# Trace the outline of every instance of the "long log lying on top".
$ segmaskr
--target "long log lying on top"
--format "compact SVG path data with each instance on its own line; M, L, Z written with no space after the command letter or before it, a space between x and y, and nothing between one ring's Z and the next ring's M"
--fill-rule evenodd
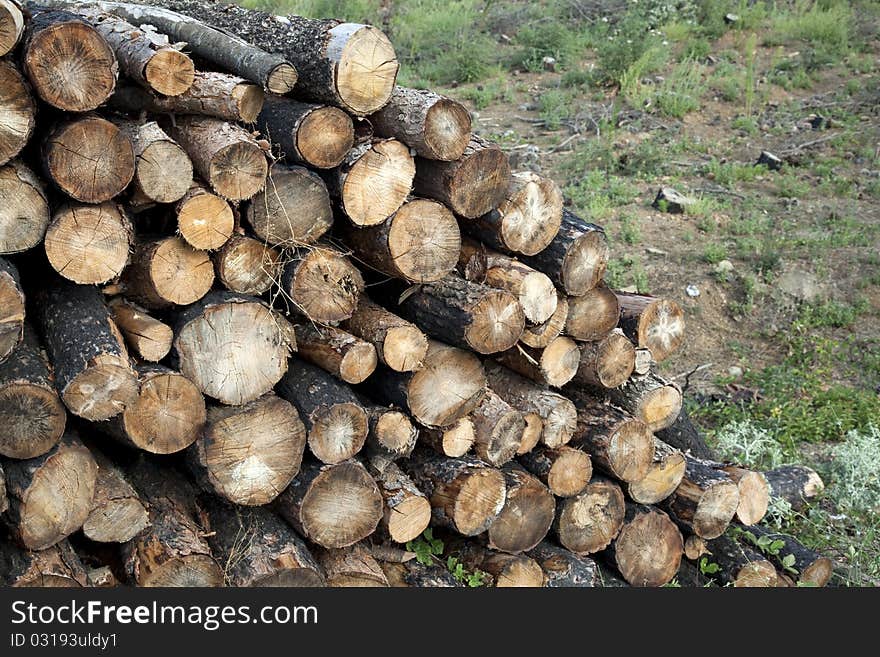
M608 556L629 584L633 586L661 586L671 581L679 569L683 552L683 542L681 534L676 526L665 513L649 506L627 503L625 522L618 536L613 543Z
M502 468L505 478L507 491L504 504L499 514L487 531L488 544L490 548L510 553L518 553L533 549L547 534L554 520L556 509L555 498L546 486L516 463L509 463Z
M801 509L824 490L824 484L818 473L808 467L800 465L787 465L770 470L763 473L765 479L769 485L771 498L781 498L787 501L796 509Z
M281 156L288 162L305 164L320 169L329 169L340 165L355 143L355 133L352 119L344 111L332 106L302 102L271 95L266 98L257 121L257 126L263 136L279 147Z
M409 372L420 368L428 350L428 341L424 333L413 324L395 315L361 295L353 315L341 325L345 330L372 344L375 348L378 359L392 370L399 372Z
M4 115L4 120L0 127L0 164L5 164L17 155L24 148L35 128L36 104L23 77L11 62L3 60L0 64L0 114Z
M291 253L281 277L281 290L297 312L312 321L323 323L332 323L350 318L354 312L359 297L365 286L361 273L342 252L324 242L312 247L302 247Z
M0 257L0 362L7 358L23 338L24 332L25 308L25 297L22 289L18 270L13 263Z
M0 541L0 585L12 587L29 587L76 588L89 586L87 572L68 540L64 540L45 550L25 550L8 541Z
M15 48L24 31L25 21L23 14L19 5L11 0L0 0L0 57L4 56Z
M0 254L18 253L35 247L44 237L50 218L49 207L44 185L31 170L18 160L14 160L0 167L0 198L5 199L0 209ZM0 114L14 124L17 120L4 105L3 95L9 90L3 78L5 62L0 63ZM0 162L3 161L4 142L7 126L4 122L0 127Z
M685 327L684 314L680 306L673 301L642 295L628 294L616 292L621 311L619 325L625 333L637 346L650 349L654 360L659 362L665 359L680 346L684 338Z

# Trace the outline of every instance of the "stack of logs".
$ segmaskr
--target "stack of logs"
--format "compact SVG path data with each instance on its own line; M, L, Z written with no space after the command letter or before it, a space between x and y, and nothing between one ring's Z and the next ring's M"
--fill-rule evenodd
M684 340L683 310L673 301L613 291L602 282L609 251L603 230L568 211L556 183L531 172L513 172L502 149L471 131L470 113L453 99L395 85L398 64L390 41L375 26L272 15L196 0L154 0L148 4L0 0L0 464L0 507L7 532L0 540L0 581L7 585L255 586L457 585L444 563L423 564L404 547L430 527L467 569L483 571L498 586L656 585L711 577L723 584L770 586L828 582L832 564L787 536L771 556L756 547L771 494L797 501L816 495L822 482L803 467L762 473L712 459L682 408L681 390L652 371Z

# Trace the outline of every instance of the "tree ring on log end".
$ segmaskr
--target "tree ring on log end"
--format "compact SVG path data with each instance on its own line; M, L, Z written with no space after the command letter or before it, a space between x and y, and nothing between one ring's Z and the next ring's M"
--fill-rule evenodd
M400 372L406 372L413 371L419 367L423 361L428 347L428 341L423 332L414 326L396 326L387 330L382 349L382 358L386 365L393 370Z
M374 143L365 153L354 162L347 174L343 183L341 193L345 213L356 226L370 226L382 223L390 216L399 210L410 193L415 172L415 163L406 146L397 140L389 139Z
M135 174L135 178L141 189L148 193L150 199L158 203L172 203L182 198L190 188L193 172L192 163L185 151L174 142L163 140L151 144L138 156Z
M496 208L502 201L507 190L510 174L509 158L499 148L489 147L480 149L463 159L455 171L451 187L450 204L456 212L467 218L474 219L483 215Z
M462 156L467 147L471 130L471 117L468 111L459 103L442 97L428 109L425 120L425 144L433 154L433 159L448 161L456 160Z
M354 144L354 127L351 118L341 110L335 107L326 106L314 109L304 118L296 136L296 146L302 158L312 166L324 169L336 167L341 163Z
M185 449L200 436L205 423L206 411L204 399L195 384L184 376L172 372L152 376L143 383L137 400L127 406L123 414L123 425L127 436L139 449L156 454L171 454Z
M539 176L531 172L517 172L512 175L517 182L525 181L524 185L518 188L513 195L502 202L497 210L502 214L501 229L501 239L511 251L529 256L533 256L548 247L556 236L561 226L563 203L563 197L558 185L550 179Z
M274 68L268 75L266 81L266 88L271 93L279 95L285 95L291 92L294 88L298 79L298 74L294 66L287 63L281 63Z
M596 358L597 366L597 377L601 385L606 388L616 388L624 384L632 374L635 363L635 348L626 336L619 333L611 333L599 346L598 353Z
M25 314L25 298L14 278L4 271L0 271L0 361L4 360L22 340Z
M540 324L548 320L556 310L558 303L555 287L549 277L538 271L527 274L523 280L519 300L528 321L533 324Z
M67 385L62 393L62 399L67 407L74 414L89 420L98 421L108 419L117 415L127 406L136 400L138 393L138 382L134 372L127 365L122 365L111 362L96 362L81 372Z
M205 251L195 250L183 238L173 237L162 241L150 262L149 273L152 284L161 298L178 305L188 305L199 300L209 292L214 281L214 270L212 261Z
M167 96L177 96L187 91L193 84L195 71L193 62L188 56L173 48L162 48L155 53L147 63L144 69L144 77L152 89L158 93Z
M314 248L309 251L295 272L290 293L299 310L313 321L327 323L341 321L350 318L356 307L358 298L364 287L364 281L359 271L341 253L323 248Z
M388 247L395 266L404 277L411 282L422 283L438 281L455 268L461 248L461 238L459 228L453 214L443 204L430 200L416 199L402 206L392 218L388 236Z
M533 559L520 554L498 574L495 581L496 588L518 587L539 588L544 585L544 572L538 563Z
M245 123L255 123L263 107L265 97L262 89L256 85L250 84L239 84L233 89L232 96L236 103L240 120Z
M684 339L685 329L684 313L681 307L675 301L660 299L650 304L640 316L638 324L638 330L639 346L649 348L655 360L659 362L678 349Z
M765 560L751 562L742 567L737 574L734 583L734 587L757 588L771 588L777 586L778 576L776 569L771 563Z
M510 293L502 291L493 291L486 294L470 308L472 320L465 330L465 340L477 353L486 354L501 352L513 347L522 335L525 325L525 317L519 302Z
M542 375L550 386L561 387L573 379L579 367L580 361L580 350L576 342L568 337L560 336L553 340L542 352L540 360L540 367Z
M626 482L637 482L641 480L648 474L654 456L654 442L652 433L644 423L635 419L627 419L618 425L617 429L611 437L608 451L610 464L616 477Z
M397 76L399 66L393 46L384 33L376 27L343 23L330 30L332 48L334 40L348 36L336 63L335 78L336 90L341 100L351 112L358 116L366 116L382 108L390 99Z
M625 501L619 486L610 482L600 481L590 484L579 494L562 500L558 523L559 542L566 548L579 555L591 554L605 549L618 534L624 522L625 512Z
M609 250L605 234L599 231L589 231L575 240L564 257L560 274L561 279L568 294L575 296L582 296L597 285L603 279L609 256Z
M2 108L2 121L0 121L0 164L4 164L20 152L29 138L35 126L36 107L23 78L11 64L0 60L0 108Z
M495 519L503 506L506 498L506 486L503 474L499 470L492 468L481 468L464 476L465 480L461 485L456 496L452 514L456 529L464 536L473 536L486 531Z
M265 187L268 171L268 163L262 150L254 143L240 141L224 147L215 153L210 163L209 180L213 188L225 198L235 201L250 199Z
M131 226L116 204L109 202L99 205L77 205L67 206L54 216L46 232L44 246L47 258L54 269L65 278L79 284L101 284L117 278L128 263L130 246Z
M693 520L694 531L700 536L706 539L716 538L724 532L735 514L739 504L739 498L738 487L731 481L720 481L709 487L701 496L694 513Z
M479 358L468 352L443 345L438 348L429 347L423 369L416 371L411 378L408 388L408 406L414 417L421 423L430 427L448 427L475 408L484 395L486 383L485 373Z
M337 464L357 454L364 445L369 429L368 418L362 407L348 402L335 404L321 409L313 416L313 425L308 437L308 444L314 455L324 463Z
M404 544L409 541L418 538L429 524L431 517L431 507L427 498L416 495L405 498L388 513L388 533L395 542Z
M0 424L3 428L3 436L0 442L0 454L6 457L17 459L30 459L44 454L57 444L63 434L66 424L66 410L54 391L41 386L18 382L12 382L7 385L0 386Z
M683 544L681 534L673 522L664 513L657 511L646 513L638 513L634 519L623 527L615 544L616 561L618 568L628 583L634 586L662 586L674 577L680 566Z
M198 587L219 587L224 585L224 579L222 571L213 558L202 554L191 554L184 557L171 559L154 568L140 578L138 584L144 587L164 587L168 586L193 588Z

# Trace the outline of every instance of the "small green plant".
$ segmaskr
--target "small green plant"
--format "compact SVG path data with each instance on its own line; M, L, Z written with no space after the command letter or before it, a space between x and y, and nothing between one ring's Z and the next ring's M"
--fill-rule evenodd
M782 445L765 429L759 426L749 419L735 420L726 424L715 433L712 443L719 455L734 462L747 463L751 467L762 469L772 469L785 463L785 453Z
M745 112L747 117L753 116L756 88L757 45L757 37L755 33L751 33L746 40L745 45L745 53L744 92Z
M416 560L420 563L427 566L439 564L444 566L456 580L470 587L481 587L487 584L490 576L480 569L468 570L458 557L449 554L445 560L440 559L446 549L442 540L433 536L432 528L426 528L419 537L406 543L406 549L416 555Z
M707 264L716 264L727 258L727 252L725 246L718 244L709 244L704 250L702 258Z
M462 563L455 556L449 556L446 563L446 567L456 580L470 587L480 587L486 585L488 576L484 571L477 569L473 571L467 571Z
M443 554L444 548L444 544L442 540L434 538L432 529L427 527L419 538L407 542L406 547L407 551L413 552L416 556L417 561L424 565L431 565L435 563L435 558Z
M831 483L830 490L835 501L839 508L849 511L860 511L880 515L880 478L876 465L880 462L880 430L877 425L872 425L861 431L854 430L847 433L845 440L833 449L830 465Z
M701 573L705 575L712 575L718 573L721 569L718 563L708 561L708 556L701 556L699 563L699 568Z

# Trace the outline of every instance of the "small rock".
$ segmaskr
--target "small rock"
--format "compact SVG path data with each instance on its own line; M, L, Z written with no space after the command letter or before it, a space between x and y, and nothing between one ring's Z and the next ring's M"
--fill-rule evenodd
M722 260L715 265L715 272L721 274L725 274L730 273L734 271L734 267L733 263L726 259Z
M646 247L645 251L649 254L654 255L665 256L669 254L665 251L657 248L651 247Z
M739 22L740 18L737 14L729 13L724 16L724 22L729 25Z
M807 302L815 300L822 294L822 288L815 275L807 271L796 269L790 269L782 274L778 279L776 283L777 289L786 294L801 302Z
M766 165L769 170L780 170L783 164L783 160L769 151L762 151L757 161L757 165Z
M690 298L695 298L700 296L700 290L696 285L690 284L686 288L686 293Z
M659 190L655 199L651 205L658 209L662 209L669 213L678 214L684 213L686 207L694 203L694 200L678 192L674 189L670 187L663 187Z
M743 376L743 371L741 367L737 366L731 366L728 370L728 375L733 378L737 379Z
M556 68L557 62L555 58L549 56L545 56L542 60L542 66L545 71L551 72L555 72Z

